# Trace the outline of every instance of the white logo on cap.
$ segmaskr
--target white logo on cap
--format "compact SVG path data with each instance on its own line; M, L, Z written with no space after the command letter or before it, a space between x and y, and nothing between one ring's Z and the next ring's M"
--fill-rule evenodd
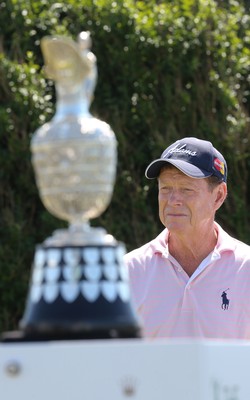
M196 151L192 151L185 148L186 146L186 144L185 144L180 147L177 146L179 145L177 145L168 151L164 156L165 158L168 154L177 153L183 153L187 154L191 156L196 156L197 154L197 152Z

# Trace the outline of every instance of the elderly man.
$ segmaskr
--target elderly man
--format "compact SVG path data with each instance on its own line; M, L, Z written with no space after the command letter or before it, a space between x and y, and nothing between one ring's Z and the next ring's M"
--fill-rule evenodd
M215 220L216 211L220 208L227 196L227 165L223 156L210 142L191 137L187 137L176 142L167 148L159 158L150 163L146 170L146 177L150 179L157 178L159 191L159 217L165 228L155 239L126 255L125 259L129 272L132 296L138 313L142 320L145 337L239 338L250 339L250 247L228 235Z

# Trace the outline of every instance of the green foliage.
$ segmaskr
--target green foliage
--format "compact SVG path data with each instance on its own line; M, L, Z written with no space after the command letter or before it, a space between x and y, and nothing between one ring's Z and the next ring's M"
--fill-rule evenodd
M29 145L32 133L53 115L55 101L53 84L44 77L40 41L44 35L66 35L75 38L83 30L90 30L93 41L93 49L98 61L98 83L91 112L111 125L116 134L118 142L119 160L113 199L106 212L91 224L103 226L118 239L124 241L128 249L134 248L155 236L162 228L158 220L156 182L149 182L144 177L145 167L154 157L158 157L166 146L176 139L187 136L194 136L211 140L226 157L229 168L229 195L217 218L226 229L239 238L249 243L250 232L249 215L250 202L249 181L250 153L249 112L250 93L249 80L250 59L249 55L250 19L243 2L236 1L194 0L145 1L77 0L55 3L50 0L9 0L0 3L0 164L0 208L1 212L0 281L0 330L13 329L22 315L34 249L36 244L48 237L54 229L64 225L49 214L40 202L31 165Z

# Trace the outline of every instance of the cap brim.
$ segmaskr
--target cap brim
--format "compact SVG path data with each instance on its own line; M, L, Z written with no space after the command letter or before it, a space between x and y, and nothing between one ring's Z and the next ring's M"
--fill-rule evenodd
M167 162L168 163L174 166L180 170L180 171L189 176L195 178L199 179L200 178L204 178L208 177L212 175L212 173L207 171L202 170L191 164L181 160L164 159L158 159L154 161L146 168L145 175L148 179L153 179L158 177L160 173L161 168L165 166Z

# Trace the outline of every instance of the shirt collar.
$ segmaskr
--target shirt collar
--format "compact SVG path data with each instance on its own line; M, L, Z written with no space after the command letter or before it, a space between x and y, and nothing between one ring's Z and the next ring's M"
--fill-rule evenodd
M219 224L215 222L215 228L218 234L217 243L215 248L215 252L222 253L220 252L229 251L234 251L236 247L235 239L232 237L226 232L225 232ZM168 248L169 232L167 228L165 228L151 243L153 247L154 253L158 253L163 254L167 256L169 253Z
M154 253L159 253L164 254L167 252L168 254L168 246L169 232L167 228L166 228L151 242L153 246Z
M219 224L215 222L215 228L218 234L217 243L215 249L216 250L220 253L226 251L230 251L234 252L236 248L236 242L234 238L230 236L227 232L225 232Z

